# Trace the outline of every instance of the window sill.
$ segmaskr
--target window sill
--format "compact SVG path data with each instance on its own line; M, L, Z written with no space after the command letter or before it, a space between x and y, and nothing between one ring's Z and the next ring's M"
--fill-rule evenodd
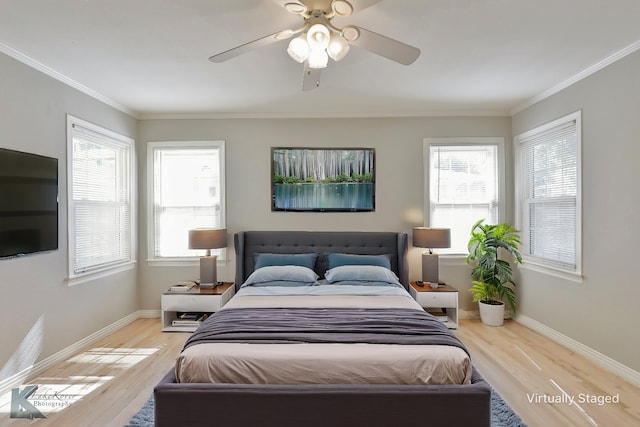
M583 277L581 273L575 272L571 272L532 262L525 259L522 264L520 264L518 268L522 269L536 272L571 281L578 283L583 283Z
M199 265L199 258L156 258L152 259L147 259L146 262L147 266L154 267L190 267ZM226 259L222 258L218 255L217 261L217 265L222 265L226 264Z
M69 277L66 280L68 286L75 286L101 278L106 277L126 271L133 270L136 266L136 261L134 260L123 264L103 269L89 272Z

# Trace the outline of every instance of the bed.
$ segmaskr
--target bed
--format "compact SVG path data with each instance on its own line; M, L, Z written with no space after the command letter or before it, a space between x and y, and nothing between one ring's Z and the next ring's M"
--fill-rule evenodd
M235 234L237 295L219 312L208 320L208 329L199 328L188 340L176 363L176 368L167 374L154 390L157 426L208 424L228 426L388 426L458 425L490 426L490 388L473 368L463 346L458 346L451 332L441 325L431 324L415 301L408 298L407 234L387 232L296 232L248 231ZM366 287L353 274L365 275ZM385 281L388 273L397 279ZM384 325L375 322L384 317ZM290 333L282 333L295 324ZM295 261L281 263L284 258ZM299 284L308 280L308 287Z

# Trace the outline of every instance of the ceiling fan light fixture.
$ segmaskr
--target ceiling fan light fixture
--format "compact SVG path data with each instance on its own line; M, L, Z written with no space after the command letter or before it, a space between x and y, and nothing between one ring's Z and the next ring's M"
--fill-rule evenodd
M333 12L338 16L345 17L351 15L353 11L353 7L348 1L342 0L333 0L331 5Z
M350 47L346 40L340 35L336 33L332 33L327 50L328 56L332 58L335 61L339 61L345 57L349 51Z
M291 40L288 46L287 51L290 57L299 63L304 62L309 57L310 49L304 34Z
M321 24L313 24L309 29L307 35L307 40L312 51L313 50L326 49L329 43L330 38L330 34L329 30L325 25Z
M312 49L307 60L309 68L325 68L328 63L328 56L327 52L323 49Z
M283 6L287 11L293 14L303 14L307 11L307 7L304 5L299 3L295 3L291 2L292 3L287 3Z
M341 34L344 39L348 42L352 42L356 40L360 37L360 32L356 27L352 26L347 26L342 29Z

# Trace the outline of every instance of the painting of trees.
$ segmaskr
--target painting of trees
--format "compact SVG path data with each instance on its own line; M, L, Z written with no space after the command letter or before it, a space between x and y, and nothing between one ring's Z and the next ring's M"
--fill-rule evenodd
M337 148L326 149L312 148L272 148L272 182L274 210L341 210L354 211L373 210L374 203L375 165L374 150L369 148L351 148L347 149Z

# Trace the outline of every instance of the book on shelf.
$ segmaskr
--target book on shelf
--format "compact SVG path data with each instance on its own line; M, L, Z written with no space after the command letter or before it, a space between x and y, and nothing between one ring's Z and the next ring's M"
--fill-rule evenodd
M194 321L188 321L176 319L172 321L172 326L176 327L185 326L197 326L201 323L200 322Z
M206 313L198 312L183 312L178 315L177 318L181 320L204 320L203 317L206 316Z
M183 327L190 326L188 327L195 326L199 326L201 322L195 321L181 320L177 319L172 321L172 326L177 327Z
M186 292L193 288L195 286L195 282L189 281L184 281L186 282L181 282L171 286L170 291L173 292Z
M208 318L208 313L194 312L186 312L178 314L177 318L172 321L172 326L198 326L200 323Z

